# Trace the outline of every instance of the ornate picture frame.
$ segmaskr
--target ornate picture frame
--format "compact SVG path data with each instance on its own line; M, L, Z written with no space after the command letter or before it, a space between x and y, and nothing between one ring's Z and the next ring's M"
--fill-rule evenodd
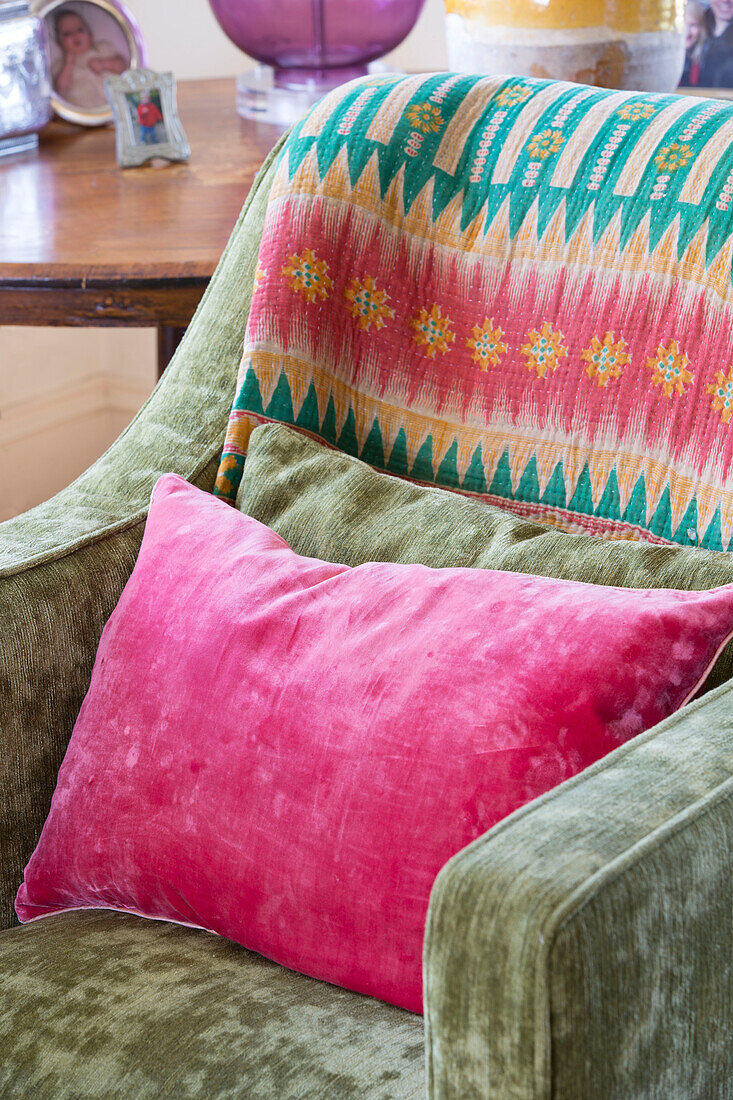
M190 147L177 112L175 79L172 72L157 73L149 69L132 69L120 75L106 77L105 84L116 127L116 153L118 162L122 168L135 167L155 158L162 158L171 161L184 161L190 156Z
M51 106L60 118L79 125L93 127L113 122L113 114L105 95L104 78L108 75L144 66L147 60L146 48L139 26L132 15L119 0L31 0L31 11L43 21L48 36L51 85Z

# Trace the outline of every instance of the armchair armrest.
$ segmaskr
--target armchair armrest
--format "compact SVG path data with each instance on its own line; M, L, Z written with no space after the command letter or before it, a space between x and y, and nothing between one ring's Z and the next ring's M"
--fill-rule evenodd
M733 1079L733 683L727 683L506 819L453 858L438 875L431 897L424 950L428 1095L435 1100L493 1098L500 1100L659 1100L663 1098L730 1097Z
M13 901L24 867L36 843L49 806L59 766L89 681L100 634L132 570L140 543L152 487L161 474L172 470L205 489L213 487L238 369L264 215L272 177L271 166L282 142L269 155L255 182L215 274L170 366L142 410L106 453L69 487L39 507L0 525L0 929L14 922Z

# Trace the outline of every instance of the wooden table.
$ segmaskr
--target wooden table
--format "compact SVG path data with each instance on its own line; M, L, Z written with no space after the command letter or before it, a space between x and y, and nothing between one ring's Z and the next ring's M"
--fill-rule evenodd
M0 159L0 325L121 326L157 326L159 372L163 370L203 294L258 169L282 131L277 127L243 120L236 114L234 80L183 81L179 85L179 109L192 149L189 162L120 170L115 159L114 128L83 129L55 120L41 134L39 151Z

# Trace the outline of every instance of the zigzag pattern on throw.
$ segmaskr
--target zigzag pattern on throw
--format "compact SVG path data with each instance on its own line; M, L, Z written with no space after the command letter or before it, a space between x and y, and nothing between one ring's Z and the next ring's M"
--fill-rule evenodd
M381 199L405 216L430 184L432 222L457 198L461 208L450 216L463 232L477 218L484 234L505 202L510 239L516 236L531 211L540 240L561 205L563 242L568 243L589 214L590 239L596 244L616 218L619 250L623 251L647 219L646 246L651 252L675 222L675 251L680 258L703 228L705 267L730 237L731 163L726 151L733 140L733 104L669 95L611 92L558 82L437 75L431 77L385 78L369 87L360 81L338 90L296 127L281 158L291 196L315 176L321 185L340 157L354 191L366 170L375 174Z
M312 378L306 388L302 373L272 361L259 377L250 364L241 389L240 408L233 410L227 438L227 462L219 478L232 483L240 478L251 430L258 424L276 419L390 474L464 493L530 518L578 532L587 532L613 539L642 538L646 541L694 546L720 551L733 549L733 500L718 501L717 495L701 488L699 501L689 480L669 475L668 466L634 455L597 456L590 452L557 445L532 447L511 432L454 430L450 423L435 421L384 405L355 391L320 389Z
M250 426L261 419L281 419L382 469L488 499L568 529L725 549L733 536L733 494L729 489L733 449L733 319L731 286L733 167L733 106L719 102L613 92L554 82L438 75L360 80L333 92L295 128L284 148L272 186L238 388L216 491L229 500L236 494Z

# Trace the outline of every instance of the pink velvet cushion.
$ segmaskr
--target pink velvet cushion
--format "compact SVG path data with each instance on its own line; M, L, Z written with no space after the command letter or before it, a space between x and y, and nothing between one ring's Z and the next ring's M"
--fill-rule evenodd
M22 921L64 910L91 907L118 909L210 929L299 971L421 1011L421 943L431 887L443 863L504 816L677 709L693 693L732 630L733 586L702 592L624 590L493 571L378 564L350 568L298 556L271 530L170 474L156 486L138 562L100 642L92 680L63 763L49 816L15 902Z

